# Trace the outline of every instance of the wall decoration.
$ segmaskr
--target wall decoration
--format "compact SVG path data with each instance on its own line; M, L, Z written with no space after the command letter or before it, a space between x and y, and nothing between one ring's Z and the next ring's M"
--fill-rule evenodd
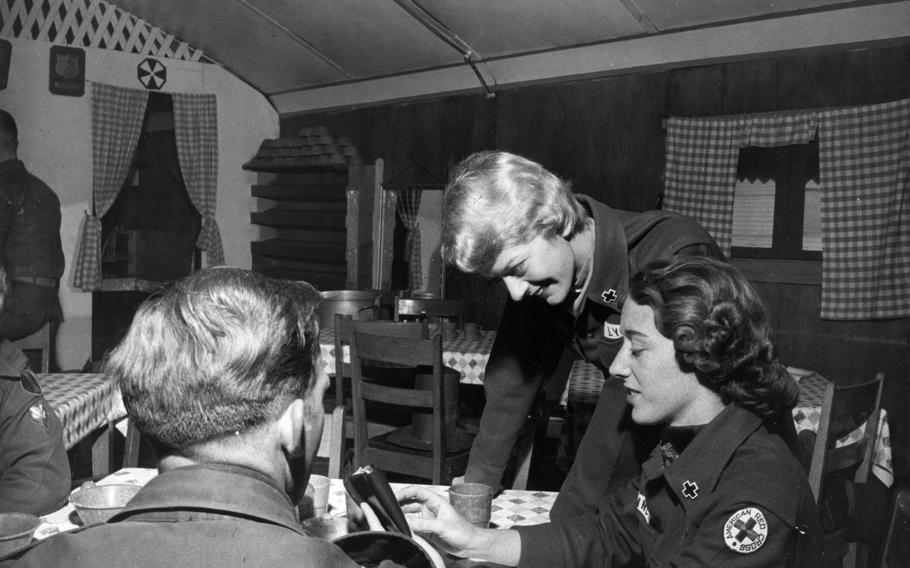
M151 90L160 90L166 82L167 78L166 67L160 61L150 58L145 58L137 67L137 75L138 79L142 85Z
M10 66L11 54L11 43L4 39L0 39L0 90L5 89L7 85Z
M80 97L84 95L85 73L85 53L83 49L78 48L54 45L50 50L49 77L49 89L52 94Z

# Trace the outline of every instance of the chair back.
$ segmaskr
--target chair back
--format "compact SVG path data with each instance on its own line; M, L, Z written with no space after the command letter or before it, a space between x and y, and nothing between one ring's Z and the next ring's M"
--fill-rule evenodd
M48 373L50 362L52 343L52 339L51 326L50 322L46 322L39 330L30 335L11 342L14 346L23 351L40 351L40 370L36 372L44 373Z
M455 299L423 298L405 298L400 296L395 298L394 305L394 321L416 320L425 320L431 323L437 323L441 320L450 321L461 323L463 318L463 304L461 300Z
M351 315L335 314L334 319L334 335L335 371L334 376L335 406L342 406L346 404L344 393L344 383L351 378L351 363L345 363L343 355L345 347L349 348L354 328L390 336L418 338L428 338L428 326L425 321L418 325L406 322L396 322L385 320L355 320Z
M320 445L316 456L328 459L328 468L327 477L341 479L344 461L345 425L345 417L346 411L343 406L336 406L331 413L326 412Z
M857 484L866 482L871 471L873 453L880 417L882 388L884 378L883 373L878 373L873 380L856 385L838 386L831 382L827 385L822 404L818 430L809 473L810 486L817 501L824 488L824 481L829 473L856 468L853 479ZM853 443L838 447L836 442L860 427L864 427L862 437Z
M448 441L454 427L447 428L445 377L451 378L451 373L445 373L442 361L442 340L440 336L419 339L381 335L355 327L351 339L352 402L354 417L354 467L373 464L383 469L429 479L435 484L443 484L452 477L453 458L449 455ZM403 447L387 442L395 432L368 438L369 418L367 414L367 401L409 409L429 409L432 417L430 448L425 451ZM413 388L389 384L382 375L382 368L376 364L410 368L419 381ZM449 424L454 424L452 417L448 417ZM463 457L466 464L466 452Z
M854 559L859 555L864 556L869 552L865 542L858 546L854 536L859 521L853 518L856 512L856 491L864 487L869 478L880 417L884 374L878 373L873 380L853 385L838 386L830 381L826 387L822 403L819 425L809 472L809 483L819 507L823 532L822 552L825 565L840 564L845 557ZM858 440L839 445L839 441L863 427L863 433Z

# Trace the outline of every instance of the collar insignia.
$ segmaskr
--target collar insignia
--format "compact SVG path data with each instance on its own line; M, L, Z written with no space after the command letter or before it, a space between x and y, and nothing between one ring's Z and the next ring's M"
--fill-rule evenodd
M748 554L756 551L766 542L768 531L768 524L762 512L757 507L748 507L739 510L729 517L723 528L723 538L727 547L736 552L743 554Z
M682 494L689 499L693 500L698 497L699 488L696 482L686 480L682 486Z
M605 303L614 303L618 299L618 295L615 289L611 289L603 291L601 295L602 301Z

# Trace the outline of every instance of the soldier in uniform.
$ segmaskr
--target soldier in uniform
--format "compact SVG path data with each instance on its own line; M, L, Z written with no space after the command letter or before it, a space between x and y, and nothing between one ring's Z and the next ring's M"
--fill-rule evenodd
M71 482L71 472L64 445L61 422L42 396L41 388L35 376L27 367L27 357L5 339L0 344L0 512L21 512L42 515L55 511L66 504ZM5 271L0 266L0 307L6 295L7 281Z
M512 530L482 529L468 523L446 501L423 488L411 487L399 492L413 530L429 534L450 553L512 566L535 567L612 566L634 562L647 566L806 567L818 566L820 529L814 499L804 471L778 430L777 418L796 403L798 388L776 356L768 315L755 290L735 268L712 259L694 257L650 262L632 279L621 319L622 345L609 370L622 383L635 423L660 427L660 441L643 466L641 476L599 502L596 512L540 525L516 527Z

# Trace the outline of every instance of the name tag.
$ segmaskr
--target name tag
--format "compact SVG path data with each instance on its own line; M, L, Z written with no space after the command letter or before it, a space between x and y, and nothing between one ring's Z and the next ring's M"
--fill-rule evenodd
M604 328L603 333L605 338L610 339L621 339L622 337L621 329L619 324L611 324L607 322L604 322Z
M637 510L641 513L647 523L650 524L650 513L647 505L645 496L639 493L638 498Z

